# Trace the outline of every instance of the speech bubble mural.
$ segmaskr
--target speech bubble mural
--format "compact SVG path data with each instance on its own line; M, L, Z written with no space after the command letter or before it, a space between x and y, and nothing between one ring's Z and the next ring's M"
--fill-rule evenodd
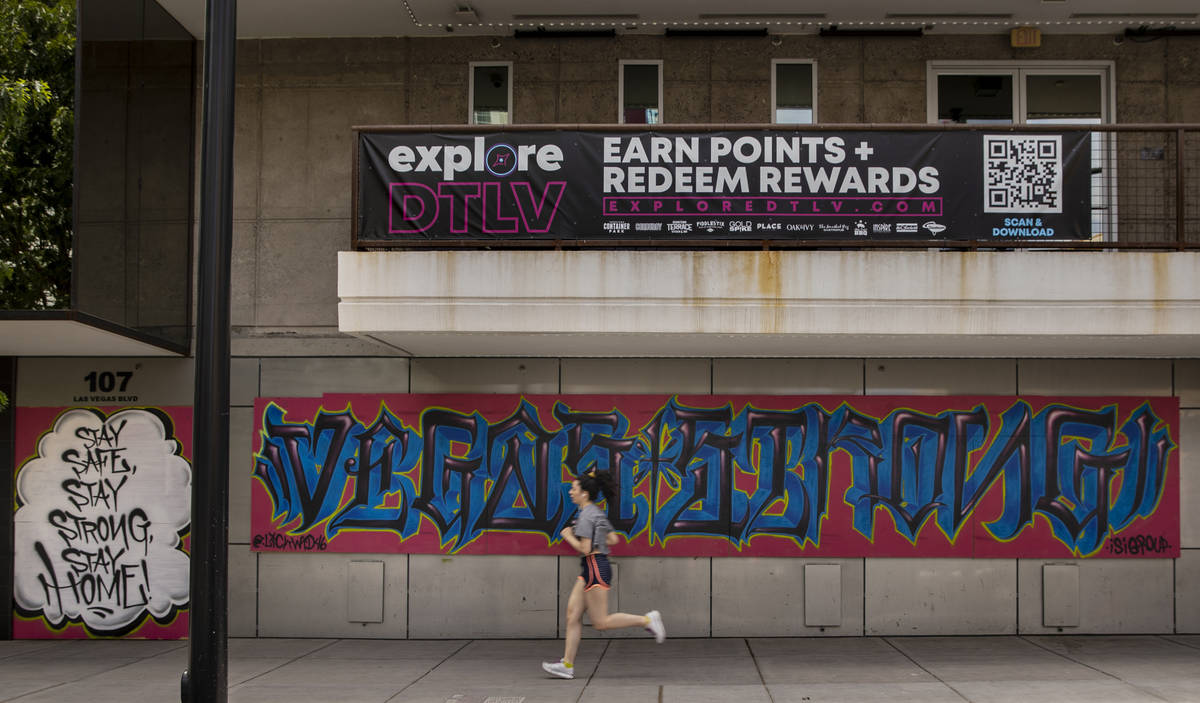
M136 629L149 614L161 623L189 601L189 556L182 550L181 537L190 525L191 464L181 455L180 442L172 435L170 419L147 409L121 409L107 416L99 410L77 408L61 413L51 430L39 439L36 456L23 465L16 478L18 508L15 515L14 556L15 565L14 596L18 608L25 614L40 615L54 628L78 621L94 634L121 635Z

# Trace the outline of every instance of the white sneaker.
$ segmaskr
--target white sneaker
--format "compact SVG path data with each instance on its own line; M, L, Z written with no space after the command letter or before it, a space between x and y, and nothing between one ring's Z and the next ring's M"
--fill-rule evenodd
M649 618L649 622L644 629L653 634L657 643L661 644L665 638L665 628L659 611L654 610L647 613L645 617Z
M554 662L543 662L542 667L545 671L553 676L565 679L574 679L574 668L565 666L561 660Z

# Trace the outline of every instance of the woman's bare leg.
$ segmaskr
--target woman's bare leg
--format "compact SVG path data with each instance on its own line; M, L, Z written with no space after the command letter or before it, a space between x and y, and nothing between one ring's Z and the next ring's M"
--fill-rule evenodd
M590 616L593 627L598 630L604 630L634 627L645 627L648 621L646 616L623 613L608 614L608 589L594 588L583 593L587 604L587 611Z
M574 664L575 658L580 642L582 630L582 617L585 604L584 593L584 583L581 578L576 580L568 600L566 614L567 618L563 661Z

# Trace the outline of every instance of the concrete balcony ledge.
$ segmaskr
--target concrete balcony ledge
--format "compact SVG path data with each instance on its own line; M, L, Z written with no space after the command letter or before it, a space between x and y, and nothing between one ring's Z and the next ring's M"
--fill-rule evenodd
M339 330L418 356L848 357L1200 357L1200 252L1024 252L860 251L619 251L504 251L339 252Z

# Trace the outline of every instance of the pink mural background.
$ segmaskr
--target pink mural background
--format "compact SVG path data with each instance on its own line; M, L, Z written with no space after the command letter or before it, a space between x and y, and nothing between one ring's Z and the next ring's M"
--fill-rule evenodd
M609 510L617 530L628 534L614 554L649 556L752 556L1054 558L1176 557L1179 553L1179 400L1168 397L888 397L592 395L411 395L327 395L321 398L260 398L256 401L251 484L253 549L269 551L495 554L570 554L557 535L573 508L564 496L574 471L615 466L611 451L598 451L596 443L623 441L625 525ZM750 437L736 418L748 419L751 411L771 412L807 422L810 439L824 418L826 441L812 444L793 426L779 453L791 452L774 470L766 470L768 434ZM555 416L555 406L572 414L569 424L623 421L621 433L591 432L590 453L571 455L569 431ZM950 523L948 493L938 487L965 485L960 523ZM473 436L430 419L475 423ZM908 422L892 443L870 439ZM988 467L997 470L992 481L972 486ZM374 460L360 455L365 437L370 437ZM873 460L880 478L873 488L867 480ZM714 490L713 472L722 472L728 483ZM788 474L774 492L768 484L781 473ZM802 500L809 509L805 519L796 507ZM395 443L388 457L380 448ZM914 520L906 535L904 517Z

